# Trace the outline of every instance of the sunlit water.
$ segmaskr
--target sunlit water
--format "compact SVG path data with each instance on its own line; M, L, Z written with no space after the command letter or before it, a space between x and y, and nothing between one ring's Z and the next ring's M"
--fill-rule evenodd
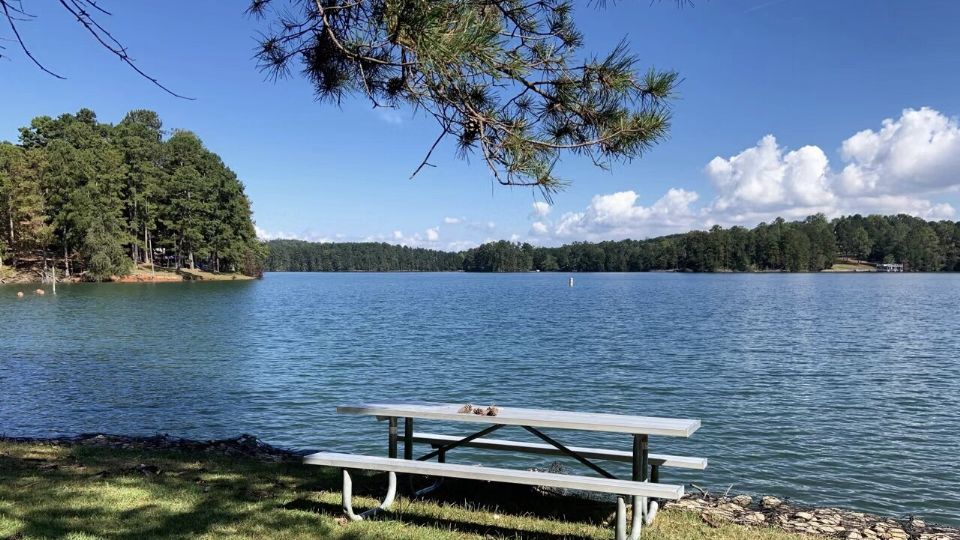
M57 296L15 298L16 291L35 287L0 286L0 432L10 435L51 435L98 431L132 434L166 433L197 438L226 437L249 431L274 444L296 448L385 453L387 427L372 418L335 415L336 404L384 400L460 402L700 418L704 427L688 440L652 437L651 450L710 458L707 472L664 471L663 480L782 497L896 515L918 514L932 521L960 524L960 275L769 275L579 274L571 289L564 274L485 275L465 274L268 274L263 281L224 283L62 285ZM459 454L463 461L529 466L546 464L550 458L473 453ZM564 441L628 449L629 437L553 431ZM465 426L424 425L430 431L464 432ZM526 438L524 432L508 427L496 436Z

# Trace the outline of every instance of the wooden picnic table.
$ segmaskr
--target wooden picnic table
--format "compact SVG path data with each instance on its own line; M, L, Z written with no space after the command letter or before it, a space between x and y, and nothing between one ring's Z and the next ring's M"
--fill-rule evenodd
M413 425L415 419L487 424L489 427L445 445L416 459L423 461L438 457L442 459L449 450L469 443L505 426L518 426L533 434L555 448L561 453L575 459L607 479L616 477L577 452L545 433L540 429L561 429L631 434L633 438L632 453L632 481L658 481L655 467L652 476L648 475L649 457L649 436L689 437L702 425L699 420L582 412L506 407L497 407L497 415L490 416L459 412L463 404L432 404L376 403L338 406L337 413L374 416L388 422L388 457L398 458L398 418L404 418L404 459L413 460Z

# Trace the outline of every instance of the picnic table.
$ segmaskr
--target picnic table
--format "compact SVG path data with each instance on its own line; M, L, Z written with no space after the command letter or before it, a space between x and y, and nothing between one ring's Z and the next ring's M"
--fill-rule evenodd
M388 457L398 458L398 426L400 417L404 419L404 459L413 460L414 420L436 420L491 425L474 433L449 442L437 449L415 459L423 461L443 455L455 448L466 445L506 426L518 426L536 436L561 453L578 461L607 479L617 477L585 457L585 451L578 451L545 434L542 429L561 429L629 434L634 437L631 451L633 470L631 479L635 481L658 480L649 478L649 436L689 437L701 427L701 420L652 417L602 413L579 412L507 407L497 407L496 417L462 412L463 404L420 404L382 403L338 406L337 413L373 416L388 421Z
M624 495L631 496L634 511L629 539L639 538L642 517L649 525L656 513L659 499L679 499L683 493L683 487L658 483L660 466L705 469L707 459L649 453L649 436L689 437L701 427L699 420L507 407L469 409L461 404L430 404L376 403L338 406L337 413L372 416L387 422L387 458L322 452L304 457L304 463L337 467L343 470L343 508L351 519L359 519L390 507L396 494L396 473L433 476L439 478L433 486L414 492L418 495L434 490L445 477L550 486L618 494L616 535L618 539L627 539ZM450 451L462 447L558 455L573 458L603 478L531 471L446 464L446 458ZM389 473L388 495L380 506L359 515L354 514L351 501L353 485L347 470L351 468L385 471ZM569 446L543 431L548 429L616 433L630 435L633 441L629 450ZM487 425L469 435L443 435L414 432L414 422L425 420ZM540 439L543 444L485 438L489 434L509 426L519 427ZM624 461L633 464L630 479L620 479L598 464L596 460ZM434 449L420 456L414 455L414 442L430 444ZM399 459L399 419L403 419L403 459ZM427 463L435 457L439 463Z

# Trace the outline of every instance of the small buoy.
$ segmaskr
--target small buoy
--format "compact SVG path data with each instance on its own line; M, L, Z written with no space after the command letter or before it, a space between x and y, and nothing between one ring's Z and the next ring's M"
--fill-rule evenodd
M44 295L45 293L46 292L42 289L36 289L35 293L38 295Z
M568 284L570 288L574 286L574 278L570 276Z
M18 291L17 293L17 297L19 298L23 298L24 297L24 293L22 291Z

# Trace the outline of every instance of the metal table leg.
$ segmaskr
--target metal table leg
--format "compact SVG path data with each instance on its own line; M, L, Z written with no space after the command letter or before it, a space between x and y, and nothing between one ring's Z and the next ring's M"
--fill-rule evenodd
M404 422L404 460L413 460L413 418L407 417Z
M397 429L398 421L396 417L390 417L388 420L389 429L388 438L388 457L393 458L397 458L397 448L398 444L397 437Z

